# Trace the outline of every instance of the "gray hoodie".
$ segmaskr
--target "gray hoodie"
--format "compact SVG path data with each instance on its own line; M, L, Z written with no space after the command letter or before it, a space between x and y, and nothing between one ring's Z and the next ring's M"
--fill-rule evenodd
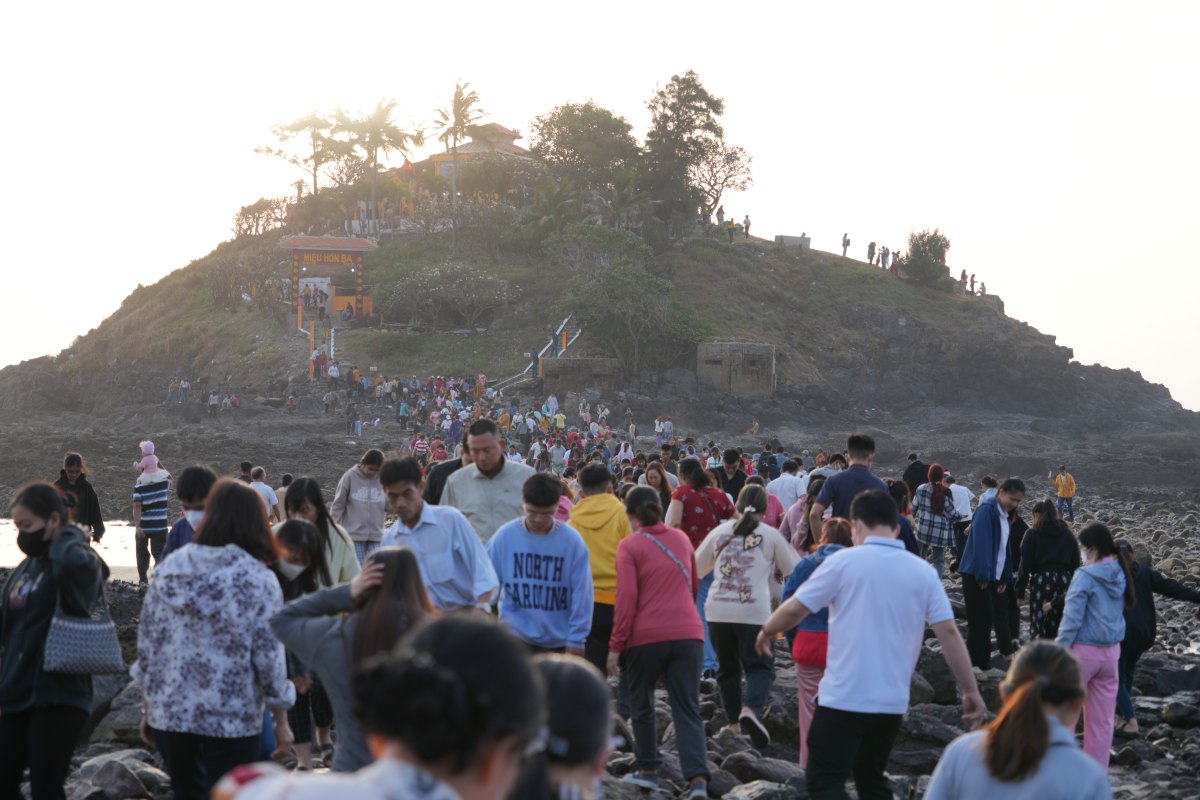
M339 482L329 512L334 521L345 529L353 542L379 542L382 537L387 508L385 496L377 474L374 478L365 477L357 464L345 472Z
M1120 644L1125 635L1124 598L1126 579L1123 568L1115 558L1110 557L1079 569L1075 573L1067 593L1063 618L1056 641L1067 646L1082 644L1102 647Z

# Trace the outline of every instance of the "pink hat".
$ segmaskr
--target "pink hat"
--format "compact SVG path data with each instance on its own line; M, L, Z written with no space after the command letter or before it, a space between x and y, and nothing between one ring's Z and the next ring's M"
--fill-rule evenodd
M139 445L141 452L145 455L152 455L155 451L155 447L153 442L149 440L143 440Z

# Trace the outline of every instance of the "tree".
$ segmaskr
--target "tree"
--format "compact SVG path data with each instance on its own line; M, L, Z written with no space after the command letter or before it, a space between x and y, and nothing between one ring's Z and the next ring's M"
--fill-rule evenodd
M647 186L656 203L656 214L667 223L678 227L682 220L691 218L699 206L700 194L689 178L692 169L703 159L706 149L723 138L723 130L718 120L724 109L724 101L711 94L703 87L697 74L690 70L682 76L674 75L666 87L657 91L648 105L651 115L651 126L646 138Z
M534 203L526 209L526 219L540 230L554 234L560 234L568 223L576 221L580 218L581 200L572 182L550 178L542 182L536 189Z
M591 277L616 266L630 266L644 270L652 255L648 246L635 234L598 225L575 223L566 226L562 234L550 237L543 245L544 250L557 262L569 268L572 272Z
M482 118L484 112L475 106L479 103L478 93L473 90L468 91L469 83L457 83L450 105L437 111L441 134L437 137L452 154L451 190L452 200L452 209L457 210L458 196L457 197L458 145L467 135L469 128ZM453 226L451 227L452 255L457 253L457 243Z
M421 268L404 276L386 292L382 310L390 318L407 318L410 324L433 329L463 327L473 328L490 322L509 300L510 292L507 282L472 265L459 263L449 263Z
M564 104L534 120L531 136L531 153L552 168L560 177L569 179L583 187L597 189L610 186L615 175L622 171L632 170L638 164L639 148L631 133L632 127L625 119L589 101L584 104Z
M242 207L235 216L233 229L235 237L259 235L285 225L290 203L287 198L261 198L255 203Z
M305 142L304 153L294 153L280 148L264 147L255 148L255 152L278 157L310 173L312 181L312 191L314 195L318 193L318 176L322 166L339 158L346 150L345 144L336 140L332 135L335 122L330 116L315 112L289 123L274 126L270 131L283 145L295 140Z
M689 167L689 182L700 191L706 216L713 214L720 204L723 193L728 190L745 191L753 182L750 167L752 159L743 148L726 145L723 141L714 139L702 142L700 159Z
M903 264L905 275L915 282L948 291L954 286L946 262L946 255L950 247L950 240L937 228L910 232L908 240L908 251Z
M394 123L397 101L381 99L373 110L360 118L352 118L339 109L337 113L337 129L346 134L351 145L363 153L363 161L371 182L371 219L377 219L376 196L376 182L380 157L385 157L392 152L397 151L407 155L411 146L421 146L425 140L421 130L404 131Z
M569 307L580 327L586 330L589 337L608 349L631 375L637 375L642 363L642 350L660 328L671 307L670 295L675 287L670 281L629 263L619 263L588 276L580 275L568 283Z
M326 174L336 187L342 188L354 185L367 176L367 163L354 152L347 152L336 158L326 170Z
M607 188L593 191L590 203L592 214L591 221L614 228L628 229L639 227L642 219L652 207L651 196L639 189L636 175L630 172L618 172L612 179L612 185Z

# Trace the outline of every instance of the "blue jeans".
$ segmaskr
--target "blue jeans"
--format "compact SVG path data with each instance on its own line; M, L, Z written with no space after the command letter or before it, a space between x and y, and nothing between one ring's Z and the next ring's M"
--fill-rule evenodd
M715 574L711 573L700 581L697 602L697 607L705 636L703 662L702 670L706 672L710 671L717 672L718 664L715 651L712 645L704 608Z
M1118 689L1116 701L1116 708L1119 715L1125 719L1134 719L1136 715L1131 695L1133 686L1133 680L1137 662L1143 654L1144 650L1128 647L1123 644L1118 664Z
M1060 517L1066 519L1071 522L1074 522L1073 511L1073 497L1057 497L1057 508ZM1064 514L1064 506L1065 505L1066 511Z

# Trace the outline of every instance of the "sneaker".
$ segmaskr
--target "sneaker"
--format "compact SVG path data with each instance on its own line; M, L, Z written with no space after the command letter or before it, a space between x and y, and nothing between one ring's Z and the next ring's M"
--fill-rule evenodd
M978 680L985 676L985 672L977 666L973 666L972 670L974 677Z
M699 687L702 694L714 694L717 690L716 673L712 670L705 670L702 674Z
M743 733L749 737L756 748L762 748L767 746L771 741L769 733L757 715L752 712L746 711L739 718L739 725Z
M653 790L660 788L660 779L656 773L644 773L635 771L623 776L622 781L644 789Z
M684 800L707 800L708 796L708 787L706 783L696 783L691 785L688 791L684 796Z
M1004 679L1006 676L1006 671L996 668L991 668L984 673L985 677L996 680Z

